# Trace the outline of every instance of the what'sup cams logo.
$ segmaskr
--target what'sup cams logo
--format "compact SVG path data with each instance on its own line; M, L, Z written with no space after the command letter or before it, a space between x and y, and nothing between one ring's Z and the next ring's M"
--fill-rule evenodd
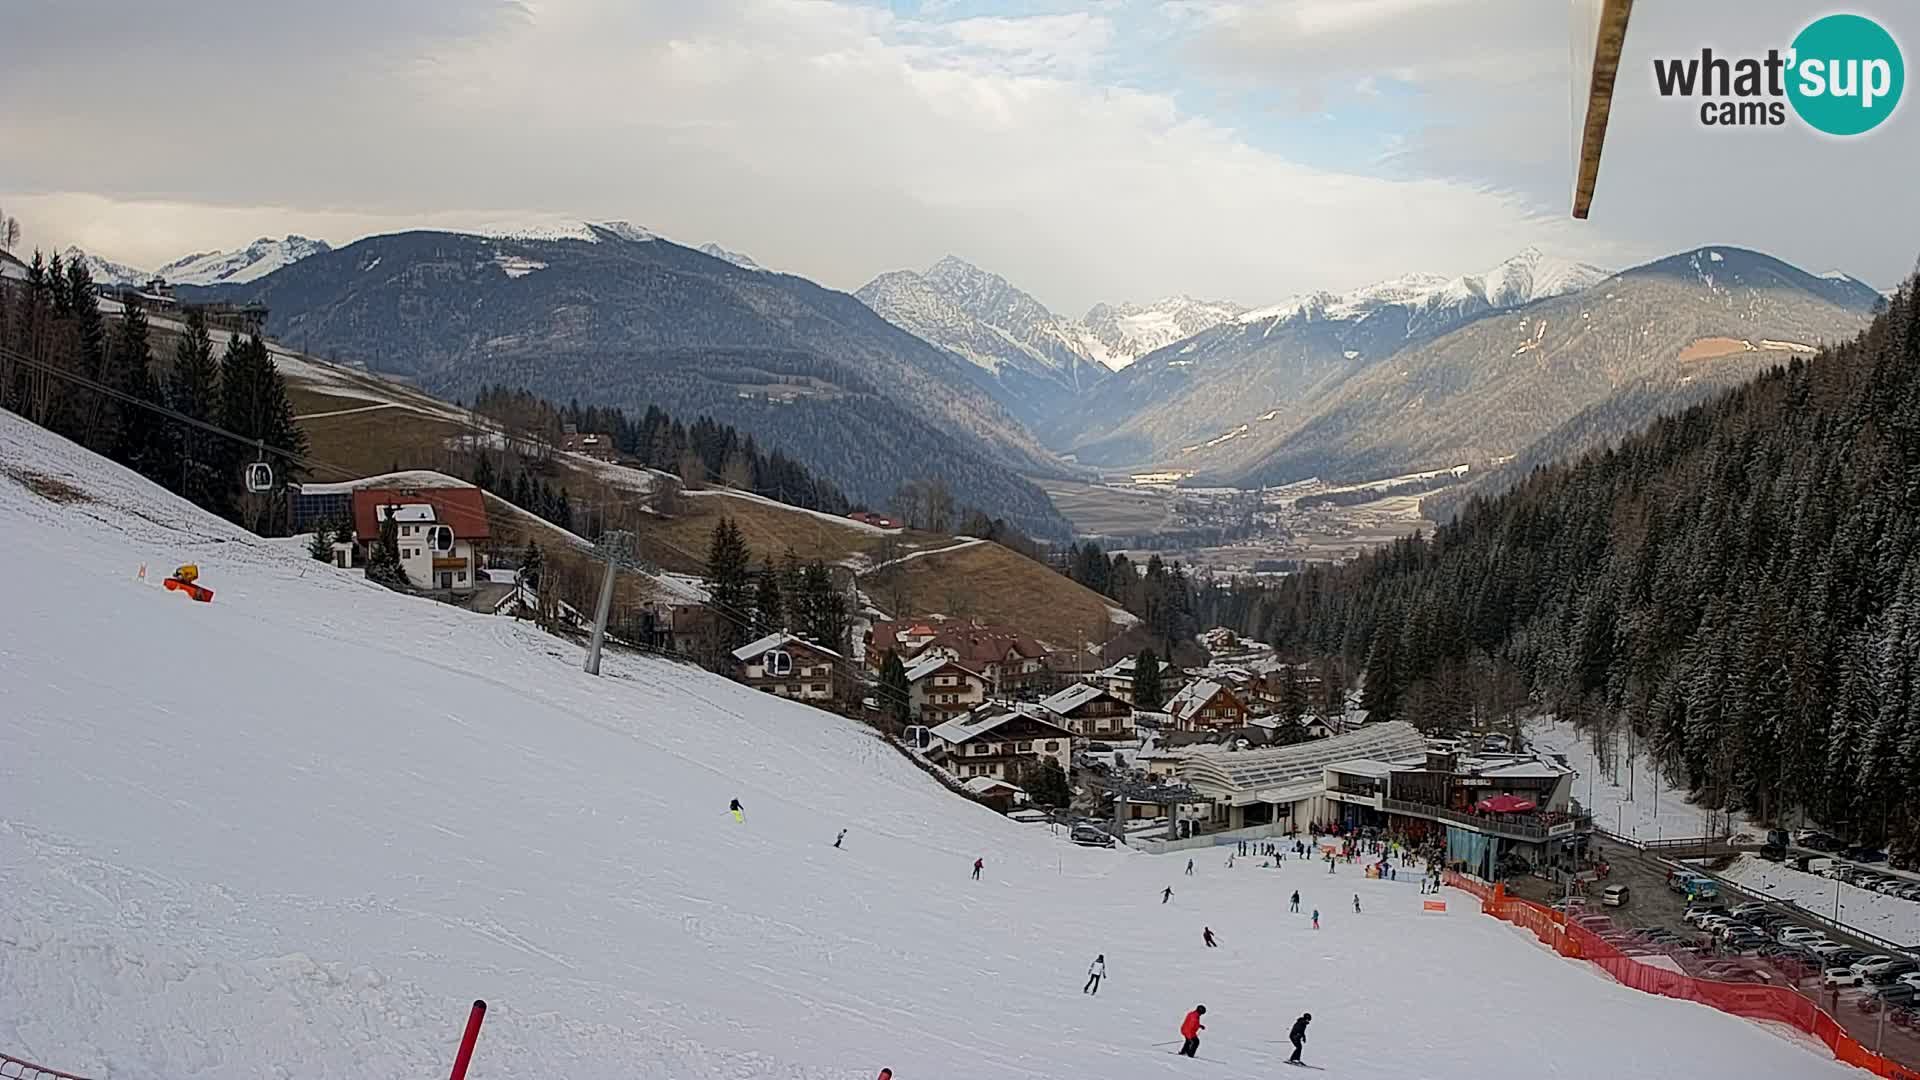
M1815 20L1799 32L1787 50L1769 49L1764 57L1727 58L1704 47L1698 57L1654 60L1655 83L1661 97L1699 99L1700 124L1713 127L1778 126L1786 124L1788 106L1808 126L1827 135L1849 136L1867 133L1885 121L1897 107L1904 85L1904 67L1900 49L1891 34L1873 20L1854 14L1834 14Z

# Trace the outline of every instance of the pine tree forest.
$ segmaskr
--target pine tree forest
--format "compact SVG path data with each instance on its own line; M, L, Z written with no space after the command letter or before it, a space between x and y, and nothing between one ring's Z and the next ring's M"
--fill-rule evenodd
M34 254L24 282L0 282L0 406L137 471L209 511L269 535L286 529L284 487L302 476L308 439L295 422L283 381L263 340L234 333L218 351L202 314L189 308L171 360L154 355L151 318L136 300L126 299L122 316L110 325L85 263ZM249 492L244 481L247 464L263 459L271 466L273 491ZM226 430L220 435L182 420L181 415Z
M1364 707L1432 730L1462 727L1504 671L1531 705L1606 731L1624 723L1657 755L1664 771L1711 807L1739 809L1762 821L1797 824L1803 817L1854 836L1912 848L1920 834L1920 628L1920 307L1910 281L1860 337L1814 358L1769 370L1746 385L1653 424L1616 447L1535 471L1505 495L1475 498L1431 537L1407 538L1347 564L1308 569L1273 589L1238 596L1239 614L1284 654L1337 657L1364 674Z

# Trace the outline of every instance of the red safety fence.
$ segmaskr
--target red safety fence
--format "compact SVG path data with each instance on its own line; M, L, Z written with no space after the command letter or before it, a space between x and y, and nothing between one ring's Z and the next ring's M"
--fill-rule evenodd
M0 1077L4 1080L86 1080L76 1075L40 1066L24 1060L0 1053Z
M1892 1080L1920 1080L1920 1073L1871 1051L1855 1039L1835 1019L1805 997L1785 987L1722 982L1700 978L1641 962L1580 925L1567 923L1564 913L1532 902L1507 896L1503 887L1449 871L1444 883L1479 897L1485 913L1526 929L1563 956L1595 964L1624 985L1648 993L1701 1003L1733 1015L1787 1025L1820 1039L1839 1060Z

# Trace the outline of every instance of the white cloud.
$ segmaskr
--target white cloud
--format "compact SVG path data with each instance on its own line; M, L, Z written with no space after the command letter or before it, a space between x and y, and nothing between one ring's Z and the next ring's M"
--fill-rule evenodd
M1186 292L1265 303L1303 289L1347 287L1414 268L1456 273L1496 261L1530 242L1608 263L1686 245L1562 221L1566 89L1537 68L1564 29L1533 0L1483 5L1374 0L1343 14L1328 0L1278 10L1294 21L1238 24L1274 32L1236 43L1226 33L1249 7L1217 1L1160 4L1168 18L1208 34L1191 54L1241 78L1269 78L1346 118L1364 79L1392 76L1431 103L1467 105L1486 93L1506 111L1439 113L1380 139L1402 147L1387 169L1313 167L1152 90L1102 82L1102 64L1124 48L1111 13L907 22L878 7L823 0L551 0L531 5L435 0L394 23L390 3L344 0L321 13L271 4L169 19L149 34L109 32L79 49L90 13L80 1L44 4L0 50L0 144L9 148L1 198L37 238L61 236L137 265L295 230L336 242L409 225L463 225L536 213L631 219L691 244L712 240L848 290L885 268L924 265L953 250L1003 272L1065 312L1103 300ZM152 87L193 123L160 123L127 102L127 87ZM1631 183L1614 172L1611 147L1600 207ZM1534 82L1485 92L1492 67ZM1853 267L1842 251L1808 260Z

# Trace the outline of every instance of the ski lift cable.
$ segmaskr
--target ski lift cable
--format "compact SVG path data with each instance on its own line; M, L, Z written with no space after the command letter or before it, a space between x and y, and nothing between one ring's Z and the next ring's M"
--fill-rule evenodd
M315 471L323 471L354 479L359 471L321 458L265 443L263 439L249 438L225 428L99 382L80 374L0 345L0 357L56 375L82 387L183 423L212 435L253 447L260 456L272 455ZM630 556L615 561L619 569L631 572L705 606L741 629L752 631L756 623L752 613L714 602L709 594L661 573L648 571ZM866 673L847 656L828 661L856 685L865 681ZM650 537L650 541L702 564L705 558L663 537ZM462 507L443 507L449 517L468 521L475 515ZM564 542L573 550L591 556L597 554L591 544L581 544L570 537ZM490 435L498 433L467 421L449 421L476 433Z

